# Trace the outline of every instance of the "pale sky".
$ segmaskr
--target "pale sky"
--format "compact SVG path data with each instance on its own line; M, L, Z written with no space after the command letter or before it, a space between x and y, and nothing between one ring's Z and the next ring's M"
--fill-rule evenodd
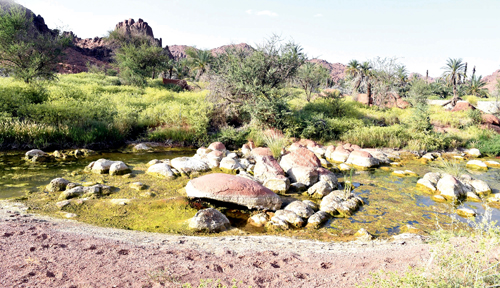
M253 46L275 33L299 43L311 59L317 57L333 63L339 62L345 64L352 59L363 61L377 57L397 57L410 71L425 74L426 69L433 78L442 74L442 68L449 57L461 58L469 64L470 70L476 64L477 73L485 76L500 68L500 23L499 18L500 0L311 0L307 1L283 0L268 1L258 0L249 1L245 0L211 1L203 0L165 0L161 1L147 0L112 0L17 0L21 4L43 16L49 28L62 27L73 32L81 38L91 38L104 35L119 22L131 18L141 18L151 25L156 38L163 38L163 45L194 45L200 48L213 48L227 44L245 42Z

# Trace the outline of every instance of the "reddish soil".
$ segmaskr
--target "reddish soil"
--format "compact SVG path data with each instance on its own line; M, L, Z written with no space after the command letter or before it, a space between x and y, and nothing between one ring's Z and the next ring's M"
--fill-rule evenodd
M280 237L262 236L218 237L188 237L95 227L73 221L56 219L16 212L14 207L0 203L0 287L180 287L185 283L192 283L195 288L201 279L219 279L227 285L234 279L243 282L239 287L352 287L369 279L369 273L383 269L389 271L404 271L407 267L419 265L429 257L429 246L420 241L402 240L391 242L380 241L340 243L329 243Z

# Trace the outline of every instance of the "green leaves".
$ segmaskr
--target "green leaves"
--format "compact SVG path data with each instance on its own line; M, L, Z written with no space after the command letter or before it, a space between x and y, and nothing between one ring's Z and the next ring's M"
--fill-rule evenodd
M9 11L4 11L0 9L0 66L9 74L28 83L38 80L52 80L56 79L55 69L64 48L70 45L71 40L55 31L43 34L38 31L33 24L32 18L23 7L16 5L12 5Z

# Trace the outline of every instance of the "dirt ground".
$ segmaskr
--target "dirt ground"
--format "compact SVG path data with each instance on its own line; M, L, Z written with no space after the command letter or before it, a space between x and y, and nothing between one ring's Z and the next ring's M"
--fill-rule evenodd
M410 266L421 265L429 256L429 246L416 237L387 241L333 243L269 236L209 237L189 237L96 227L72 221L27 214L21 205L0 200L0 287L182 287L186 282L197 288L200 279L219 279L228 286L234 278L242 283L237 287L355 287L370 278L370 273L383 269L389 271L403 271Z

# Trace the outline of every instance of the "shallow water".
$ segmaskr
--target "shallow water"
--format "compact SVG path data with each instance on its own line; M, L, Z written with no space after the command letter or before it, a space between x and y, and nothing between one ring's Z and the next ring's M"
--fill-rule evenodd
M405 232L408 224L425 233L454 221L450 215L459 221L465 222L468 220L455 215L454 209L463 206L473 208L481 217L484 213L486 207L483 203L467 202L458 204L448 203L439 203L432 200L430 195L415 188L418 177L402 177L392 176L390 171L377 169L370 171L357 171L353 176L352 180L355 186L354 192L363 198L365 205L350 218L332 218L325 226L329 233L339 235L349 235L361 228L366 228L369 232L382 236L386 236ZM184 156L193 156L195 150L175 150L152 153L105 152L95 156L69 161L40 164L28 163L22 159L25 154L12 152L0 154L0 199L24 196L28 192L34 192L39 191L53 179L59 177L69 177L73 171L80 171L92 161L102 158L123 161L131 166L143 165L153 159L171 159ZM485 172L468 171L473 177L487 182L495 193L499 193L500 187L500 169L492 168ZM404 166L395 170L411 170L422 176L426 173L432 171L431 167L414 160L403 162ZM297 194L282 196L286 203L295 199L308 199L307 197ZM493 207L491 216L493 220L500 222L500 210ZM240 228L252 233L265 231L249 227L239 224ZM343 175L338 173L339 180L343 182ZM79 180L84 181L86 176L81 174ZM238 223L246 223L240 219ZM467 161L462 161L463 166Z
M130 165L144 164L154 159L172 159L177 157L192 156L196 151L188 149L180 150L166 151L155 153L106 152L100 153L96 155L71 161L63 161L35 164L28 162L23 159L25 152L16 152L0 153L0 199L3 199L22 196L28 191L36 191L41 186L45 186L53 179L75 171L84 169L90 162L103 158L118 161L122 161Z

